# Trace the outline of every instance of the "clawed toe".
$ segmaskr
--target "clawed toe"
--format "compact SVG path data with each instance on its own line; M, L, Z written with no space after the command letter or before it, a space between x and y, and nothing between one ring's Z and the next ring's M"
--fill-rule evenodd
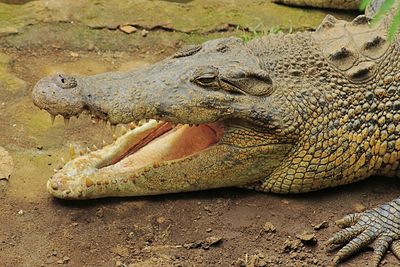
M374 209L368 210L362 213L356 213L348 215L335 223L344 229L334 234L327 242L327 246L338 245L344 245L339 250L333 260L334 264L341 262L352 255L369 246L373 247L374 253L372 259L372 266L379 266L380 263L386 252L390 249L396 257L400 259L400 217L399 206L395 199L393 202L386 204Z

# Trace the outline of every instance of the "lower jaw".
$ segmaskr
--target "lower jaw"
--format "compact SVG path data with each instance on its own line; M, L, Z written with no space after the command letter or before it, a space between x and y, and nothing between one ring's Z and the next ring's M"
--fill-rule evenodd
M205 138L206 142L196 150L192 150L179 155L173 153L173 157L164 157L153 159L146 164L140 165L130 165L128 159L136 154L141 154L140 150L152 145L150 141L144 146L132 149L132 145L119 150L126 140L135 140L136 144L141 143L134 138L148 136L155 128L159 128L166 123L151 121L151 125L146 129L146 124L139 128L134 129L131 136L125 135L117 140L114 144L75 159L67 163L65 167L53 176L48 183L48 190L55 197L66 199L89 199L105 197L139 196L183 192L242 185L253 182L267 176L281 163L283 156L289 149L289 145L262 145L257 147L241 148L219 143L223 133L216 134L222 125L210 125L198 127L210 127L217 130L214 134L215 139ZM203 130L212 135L211 129L192 128L187 125L181 127L176 130ZM168 134L169 130L163 133Z
M291 147L287 145L267 145L254 148L240 148L220 144L211 147L205 151L186 158L182 160L174 160L155 167L146 167L136 171L124 170L116 170L112 172L106 172L99 170L93 172L72 177L57 174L49 182L48 187L51 194L57 198L70 199L89 199L109 197L141 196L193 191L235 186L241 186L264 179L270 175L281 163L284 155ZM55 190L50 186L52 182L59 182L64 179L63 187ZM271 151L275 152L267 155Z

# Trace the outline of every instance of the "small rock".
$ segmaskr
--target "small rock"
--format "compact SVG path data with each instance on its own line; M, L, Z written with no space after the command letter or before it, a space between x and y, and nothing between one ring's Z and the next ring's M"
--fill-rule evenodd
M206 250L215 245L223 241L223 238L219 236L212 236L207 238L203 241L199 241L191 243L187 243L182 246L187 249L197 248L201 248Z
M222 241L222 237L218 236L213 236L206 238L205 242L204 243L203 241L202 248L207 249L216 244Z
M79 57L79 54L75 52L70 52L70 56L73 57Z
M148 34L150 32L144 29L141 31L141 36L144 37L146 37Z
M294 240L290 240L288 239L284 242L283 247L283 252L288 253L293 252L291 251L296 251L300 250L303 246L302 242L298 239Z
M354 211L355 211L359 213L363 212L367 209L366 208L363 204L359 203L355 203L353 206Z
M119 26L119 30L127 34L129 34L133 33L137 31L137 28L131 25L122 25L124 26Z
M301 240L304 244L313 245L314 245L318 242L317 241L316 237L314 233L310 233L304 232L301 234L296 235L297 238Z
M124 265L123 264L121 261L117 260L115 263L115 265L116 267L120 267Z
M56 263L59 264L63 264L63 260L61 258L59 261L58 259Z
M166 221L165 217L160 216L160 218L159 216L156 220L158 224L162 224Z
M96 216L99 218L102 218L104 216L103 209L102 208L98 208L96 212Z
M207 228L206 231L207 232L212 232L212 229L211 228Z
M319 230L324 229L329 227L329 223L326 221L324 221L318 224L312 224L312 225L314 229L315 230Z
M18 215L23 215L24 213L24 211L23 210L19 210L18 213Z
M263 227L263 230L264 228L265 232L270 233L275 233L276 231L276 227L270 222L266 222Z
M36 147L38 150L42 150L43 148L43 146L41 145L39 145Z
M73 226L77 226L80 225L76 222L73 222L72 225Z
M65 264L69 262L70 260L71 259L67 256L65 256L62 258L62 262Z

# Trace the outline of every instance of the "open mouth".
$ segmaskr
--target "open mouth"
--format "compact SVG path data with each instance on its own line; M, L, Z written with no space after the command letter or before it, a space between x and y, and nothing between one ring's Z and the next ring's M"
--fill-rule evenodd
M174 125L168 122L150 120L142 126L131 130L116 140L114 144L107 146L101 150L97 151L97 154L104 152L104 160L97 163L96 168L105 171L111 171L116 168L121 169L138 170L147 166L156 167L166 162L184 158L200 152L216 144L221 140L224 131L222 123L216 123L204 124L196 126L182 125Z
M218 144L224 134L224 128L223 123L218 122L193 126L186 124L182 124L174 125L170 122L149 120L140 127L133 127L120 137L112 144L73 159L69 162L48 181L48 189L53 193L59 192L67 197L71 193L71 188L79 188L79 184L85 184L87 188L96 185L101 185L110 183L107 179L96 179L96 177L112 177L117 173L132 173L137 177L142 173L147 171L152 168L155 169L161 166L170 164L171 162L182 161L187 158L200 154L206 150ZM85 179L83 183L74 177L80 176Z

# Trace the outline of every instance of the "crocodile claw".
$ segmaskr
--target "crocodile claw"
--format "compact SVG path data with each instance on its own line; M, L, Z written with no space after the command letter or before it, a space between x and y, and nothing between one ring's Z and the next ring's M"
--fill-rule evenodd
M396 200L373 209L368 210L362 213L356 213L345 216L343 219L337 221L336 224L344 229L333 235L327 242L328 245L344 245L337 253L334 259L334 264L337 264L352 255L370 245L371 245L374 250L374 254L372 260L372 266L378 266L384 255L387 251L390 248L394 255L400 259L400 199L396 199Z

